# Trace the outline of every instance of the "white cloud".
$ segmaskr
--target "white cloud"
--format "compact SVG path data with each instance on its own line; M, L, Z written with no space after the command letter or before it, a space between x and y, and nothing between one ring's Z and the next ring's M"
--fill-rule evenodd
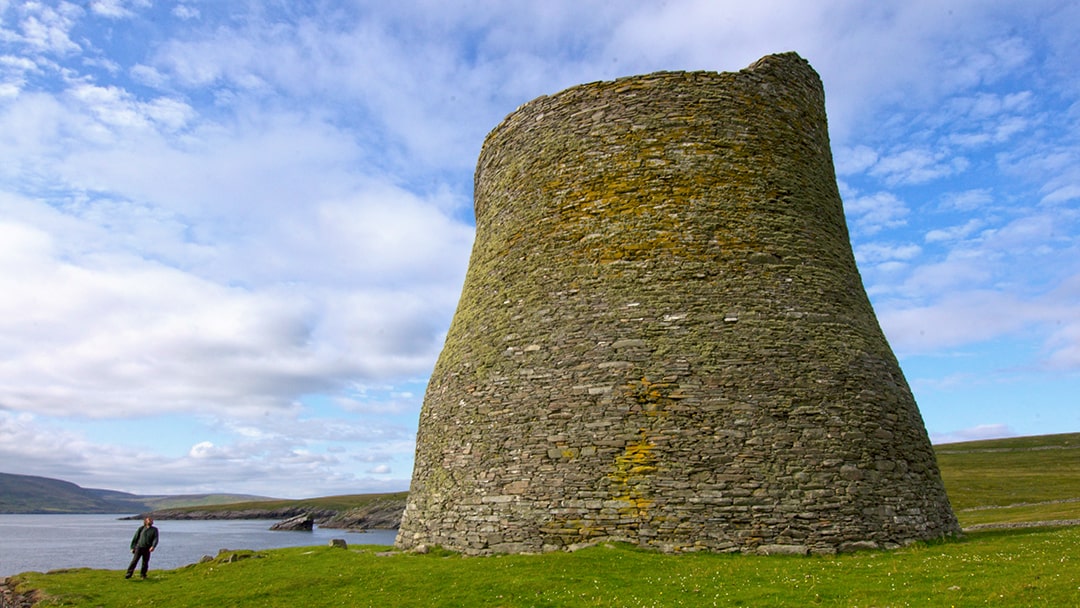
M179 4L172 11L173 15L182 20L187 20L198 19L201 14L198 8L189 5Z
M62 429L41 429L33 416L27 413L14 413L0 408L0 458L5 464L5 472L17 472L25 474L34 474L49 471L51 465L64 461L68 470L78 469L88 458L87 446L84 440L76 434ZM17 471L12 466L13 462L19 464Z
M0 402L7 407L42 413L100 416L136 415L151 402L156 411L276 410L292 408L293 399L306 392L343 390L350 379L422 374L432 365L457 294L448 288L441 298L404 291L290 290L275 286L259 291L225 286L125 254L99 253L76 265L59 257L61 250L46 232L18 223L0 223L0 291L10 294L0 302L0 340L9 356L0 363Z
M933 243L963 240L982 228L984 224L983 220L977 219L971 219L961 225L938 229L931 230L927 232L924 238L927 243Z
M1080 199L1080 184L1068 184L1057 188L1050 192L1041 199L1039 203L1048 204L1056 204Z
M1017 218L999 228L986 230L983 236L984 242L981 246L990 252L1009 253L1039 251L1063 238L1070 239L1069 233L1062 233L1063 221L1068 219L1052 213L1036 213Z
M17 30L9 33L14 39L35 51L49 54L64 55L80 50L80 46L71 40L70 35L71 30L82 13L82 9L71 3L63 2L54 7L35 2L23 3L15 9L20 14Z
M741 69L766 54L796 49L811 54L819 48L819 43L808 33L825 26L825 11L767 1L734 5L700 0L652 5L629 13L616 28L608 53L626 62L654 64L656 70L665 64L680 63L699 69L718 69L715 63L719 58L728 63L719 69Z
M1042 122L1037 105L1038 101L1032 93L1026 90L1004 94L981 92L968 96L959 96L952 98L935 121L935 127L943 131L942 141L952 145L968 148L976 148L992 144L1002 144Z
M309 442L281 435L258 441L240 439L223 444L207 440L195 442L185 453L175 456L166 456L150 448L156 434L168 433L166 428L152 428L143 439L148 445L138 447L96 443L79 433L65 430L49 420L0 410L0 461L10 464L3 471L62 478L86 487L100 487L143 494L238 492L285 498L299 498L342 493L342 490L378 492L404 490L408 487L407 469L404 476L393 474L393 462L411 461L412 443L406 440L389 444L392 451L370 456L371 452L350 447L315 450ZM352 466L342 458L356 453L350 460L379 464L367 467L363 476L351 472Z
M0 58L0 66L6 69L22 72L28 72L38 70L37 64L30 59L14 55L2 55Z
M864 145L860 145L853 147L841 147L834 152L837 175L844 176L860 173L870 168L877 162L879 157L876 151L869 147Z
M946 433L935 433L931 434L931 442L936 445L972 441L1013 437L1017 435L1008 425L998 423L996 424L983 424L968 428Z
M971 102L968 112L971 118L980 120L991 118L998 118L1001 113L1028 109L1032 105L1033 97L1031 91L1020 91L1003 95L985 92L979 93L970 98Z
M911 260L920 254L922 250L918 245L910 244L898 245L882 243L863 244L855 248L855 252L856 260L862 263L878 263L886 261L899 260Z
M1024 298L1010 292L974 289L966 291L943 290L943 295L926 304L884 300L877 307L877 316L894 349L904 354L942 352L958 348L971 348L975 345L1006 337L1016 337L1033 334L1043 336L1041 349L1044 353L1040 360L1029 363L1045 370L1080 370L1080 312L1075 305L1080 281L1075 275L1056 289Z
M953 293L932 304L909 306L896 306L886 303L878 308L877 316L893 348L902 353L932 352L980 342L1017 331L1033 322L1031 313L1023 303L1008 295L994 292L973 291Z
M1048 295L1055 306L1050 307L1044 320L1047 325L1052 328L1043 349L1046 366L1053 370L1074 372L1080 369L1080 309L1075 305L1080 299L1080 274L1076 274L1063 282Z
M943 260L927 262L914 267L910 274L899 288L902 293L909 296L932 296L937 294L962 293L962 290L985 285L994 277L994 259L990 258L992 252L980 249L955 248Z
M848 216L853 219L853 226L860 233L866 235L873 235L884 229L893 228L904 225L909 212L908 206L893 193L884 191L864 196L859 196L844 201L844 209Z
M149 6L149 0L91 0L90 7L93 13L109 18L116 19L130 17L135 14L133 10L126 5L132 5L136 8L145 7Z
M185 103L174 99L158 98L147 103L135 101L130 94L116 87L102 87L85 84L77 84L68 93L106 128L115 128L121 132L146 129L153 123L162 124L172 131L182 126L195 115L193 109Z
M964 88L999 80L1025 62L1032 54L1027 42L1017 37L1002 36L989 41L981 50L950 58L946 62L944 71L956 86Z
M238 418L219 412L207 419L207 424L213 428L221 428L242 439L245 445L259 445L267 443L310 444L322 442L337 442L353 445L377 446L381 449L395 449L408 442L412 435L411 429L399 423L399 416L372 415L362 418L346 413L340 416L332 410L315 417L312 408L305 408L275 416L261 416ZM406 413L409 419L419 414L419 403L390 414Z
M946 154L925 149L907 149L880 158L870 170L871 175L881 177L888 185L911 184L920 184L962 172L968 167L970 161L961 157L950 157Z
M190 449L189 454L190 457L196 459L202 459L221 458L224 453L223 451L215 447L213 443L208 441L204 441L196 444Z
M1075 319L1055 330L1048 341L1047 346L1049 353L1046 360L1047 367L1056 370L1066 370L1073 371L1080 370L1080 319Z
M942 208L947 209L965 211L971 211L979 209L989 203L993 201L992 192L986 188L980 188L945 194L942 198Z
M168 85L167 78L155 68L145 65L139 64L130 68L130 73L134 81L158 89L164 88Z
M296 395L308 390L339 390L353 381L379 374L423 374L434 361L467 263L473 229L450 215L466 203L443 187L423 196L363 175L373 170L355 157L359 151L343 132L312 117L286 115L229 126L207 123L186 103L162 96L144 103L124 89L77 83L62 102L49 95L23 96L0 119L12 126L10 148L0 144L14 177L57 170L69 189L60 203L10 197L2 201L23 238L10 240L5 255L13 270L2 279L18 285L19 296L8 299L8 327L36 329L11 332L8 339L18 357L0 367L12 393L7 403L32 411L107 416L128 415L152 401L159 411L208 410L221 400L237 411L291 408ZM51 330L32 340L42 326Z
M413 394L408 392L383 394L387 391L375 391L363 386L355 386L349 396L339 397L334 400L335 405L345 411L376 415L411 413L419 413L422 395Z
M503 81L496 88L490 79L490 70L502 67L500 73L513 73L498 64L516 61L516 55L477 58L485 65L468 65L457 60L461 50L446 37L423 35L424 20L389 24L359 15L354 21L307 19L288 29L216 29L212 35L175 41L163 46L152 64L158 74L169 76L176 85L189 89L218 86L231 90L234 100L254 103L278 91L305 100L317 92L332 104L348 104L351 115L347 120L362 119L370 124L368 134L388 162L408 158L410 164L426 164L463 169L473 166L478 140L515 104L540 92L520 93ZM518 93L499 108L489 102ZM480 24L460 24L464 27L484 27ZM454 21L464 16L447 14ZM510 12L515 21L523 17Z

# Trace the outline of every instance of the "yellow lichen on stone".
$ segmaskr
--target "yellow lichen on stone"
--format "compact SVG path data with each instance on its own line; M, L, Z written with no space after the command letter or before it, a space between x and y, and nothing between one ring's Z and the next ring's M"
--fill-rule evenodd
M641 476L652 472L656 470L654 464L655 460L652 453L653 445L644 440L640 443L630 445L621 459L621 464L629 467L628 474L631 477Z
M653 502L642 496L638 488L641 482L649 475L657 470L656 459L654 452L655 445L649 441L643 432L640 440L627 445L622 453L616 457L613 470L609 477L621 490L616 490L615 494L618 500L624 500L630 503L636 510L645 508Z
M645 376L639 381L627 385L627 391L639 405L642 412L649 416L659 416L668 414L664 408L671 403L671 394L678 391L678 385L670 382L652 382Z

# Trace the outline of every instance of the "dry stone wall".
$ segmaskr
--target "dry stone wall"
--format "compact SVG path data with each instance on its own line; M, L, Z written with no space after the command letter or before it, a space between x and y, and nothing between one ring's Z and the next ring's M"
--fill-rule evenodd
M738 73L666 72L577 86L523 105L488 134L475 175L476 239L461 299L427 391L421 415L413 481L397 542L403 548L436 544L471 554L550 551L601 541L625 541L666 551L825 553L868 547L886 547L959 533L918 408L866 296L854 260L834 175L820 78L799 55L788 53L767 57Z

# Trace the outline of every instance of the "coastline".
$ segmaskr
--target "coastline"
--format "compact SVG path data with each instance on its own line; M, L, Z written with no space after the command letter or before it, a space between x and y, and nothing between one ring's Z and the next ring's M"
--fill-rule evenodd
M9 577L0 577L0 608L32 608L33 604L37 602L39 598L36 590L32 590L25 593L21 593L17 592L15 582L12 580L16 575Z
M0 561L0 578L28 572L44 573L56 570L87 568L98 570L122 570L131 559L129 543L138 526L136 522L119 520L124 514L90 514L86 515L0 515L0 536L3 540L3 557ZM214 555L224 548L231 550L259 550L301 546L326 545L332 538L346 538L349 544L393 545L397 531L375 529L347 530L316 527L309 531L270 531L274 519L261 520L215 520L161 521L156 524L161 532L161 543L151 562L151 569L171 570L197 562L205 555Z
M123 520L139 520L148 517L161 521L178 520L285 520L304 515L310 516L318 527L347 530L367 530L372 529L395 530L399 527L404 509L404 500L397 502L381 502L368 506L344 510L291 506L265 509L250 507L239 509L205 509L191 508L163 509L119 518Z

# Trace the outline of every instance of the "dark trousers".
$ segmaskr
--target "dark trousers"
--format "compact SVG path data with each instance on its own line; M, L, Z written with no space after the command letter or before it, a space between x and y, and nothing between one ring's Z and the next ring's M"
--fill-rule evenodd
M132 559L127 569L127 577L130 577L133 573L136 566L141 558L142 562L140 573L143 578L146 578L151 553L150 548L136 548Z

